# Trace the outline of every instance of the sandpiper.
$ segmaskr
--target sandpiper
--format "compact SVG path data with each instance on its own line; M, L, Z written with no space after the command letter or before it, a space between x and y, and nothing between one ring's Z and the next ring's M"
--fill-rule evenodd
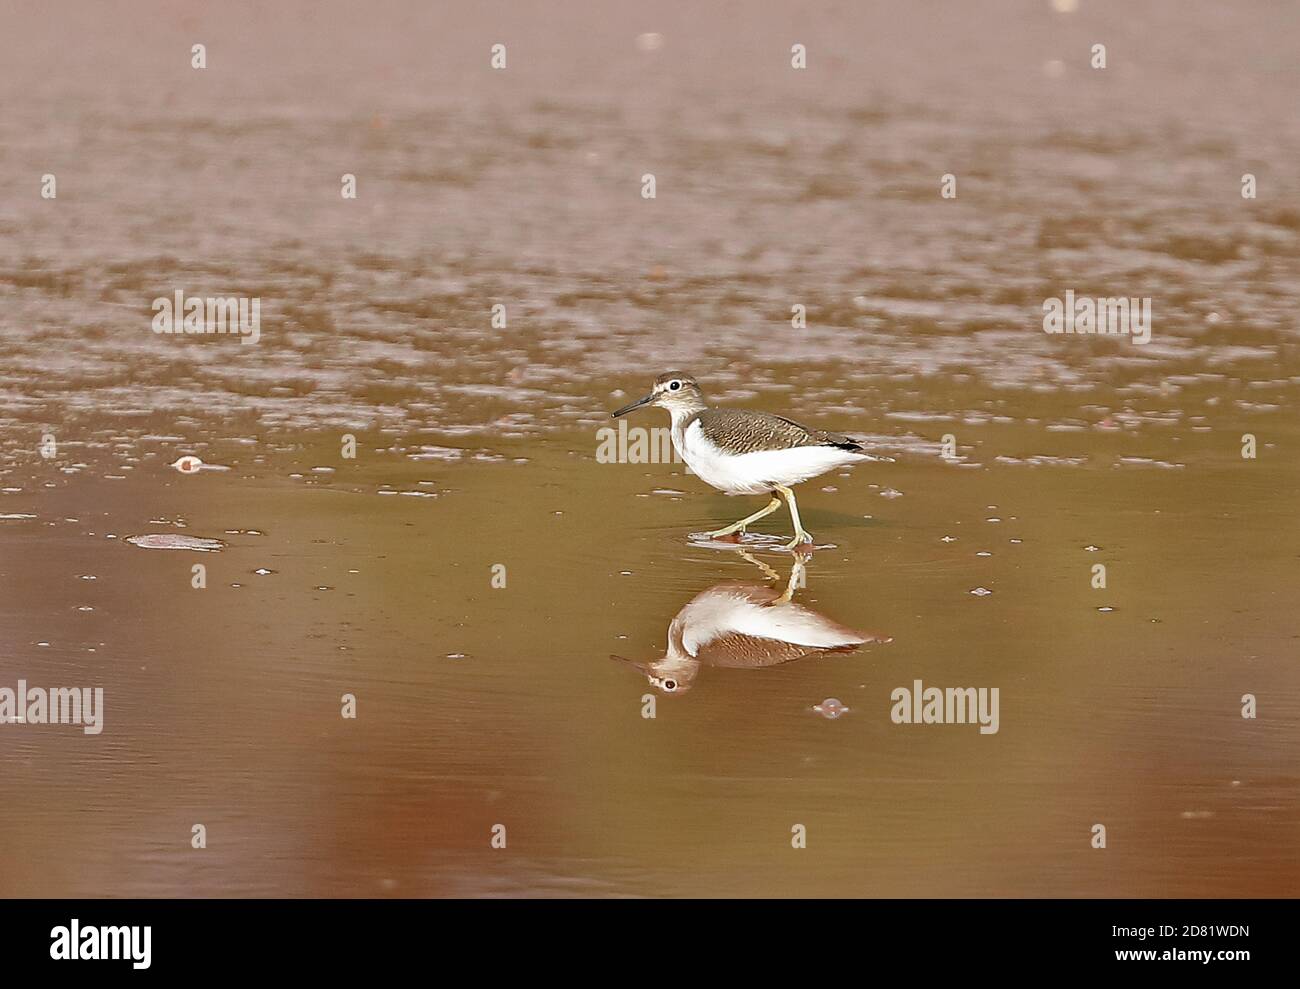
M768 668L810 656L850 652L867 643L889 643L892 638L851 628L792 600L798 586L803 586L804 558L798 554L783 593L770 586L747 583L722 583L699 593L678 612L668 629L666 654L661 658L642 663L611 654L611 658L629 663L645 675L649 683L665 693L682 693L690 690L702 666L738 669ZM775 571L741 549L739 554L762 570L779 585L781 578Z
M762 510L708 535L712 538L745 533L747 526L779 509L782 498L786 499L796 533L785 549L812 542L812 537L802 526L791 486L839 467L862 461L880 459L868 454L860 442L844 435L811 429L787 418L757 411L708 408L696 379L681 371L659 375L650 394L612 413L615 418L647 405L665 408L672 417L671 438L676 451L689 468L706 483L729 495L771 494L771 500Z

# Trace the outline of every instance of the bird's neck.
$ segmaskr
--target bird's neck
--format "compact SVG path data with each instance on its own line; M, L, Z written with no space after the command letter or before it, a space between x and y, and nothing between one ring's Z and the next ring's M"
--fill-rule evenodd
M665 659L677 659L690 658L684 646L684 640L685 624L676 619L669 624L667 648Z
M684 435L687 424L692 418L705 409L703 402L686 406L675 405L669 409L671 417L671 427L672 439L679 455L683 455L682 450L684 443Z

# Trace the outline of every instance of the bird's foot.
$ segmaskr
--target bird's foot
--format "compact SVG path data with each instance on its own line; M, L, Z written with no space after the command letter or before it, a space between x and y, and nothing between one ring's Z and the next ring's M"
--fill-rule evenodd
M793 551L806 544L812 544L814 540L812 535L805 531L801 530L797 532L792 540L784 545L783 548Z
M706 533L707 538L714 540L718 540L739 541L745 532L744 526L731 525L715 531Z

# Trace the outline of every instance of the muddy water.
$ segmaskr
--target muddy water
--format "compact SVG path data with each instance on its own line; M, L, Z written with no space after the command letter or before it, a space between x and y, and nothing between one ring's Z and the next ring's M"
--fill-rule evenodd
M0 164L14 180L0 207L0 686L103 686L104 729L0 724L0 892L9 895L1285 895L1298 889L1297 460L1299 191L1294 18L1280 5L1232 17L1210 4L1100 5L1067 15L1041 4L812 6L808 13L570 6L546 13L487 7L443 17L398 4L389 18L287 7L109 15L90 5L49 21L7 10L4 33L23 42L1 68ZM893 459L804 484L799 506L818 542L794 601L825 619L892 640L758 669L707 667L645 719L643 665L664 656L670 624L694 598L724 584L783 589L794 562L787 553L703 547L686 538L760 507L711 492L675 463L600 463L598 429L661 368L689 367L719 403L774 410L865 437ZM262 298L262 340L160 338L149 330L151 300L178 291ZM1152 343L1044 335L1041 304L1065 293L1153 298ZM1000 688L1000 727L893 724L890 693L914 684ZM490 74L485 53L495 40L509 44L509 69ZM811 52L805 75L786 68L795 40ZM144 535L218 541L174 550ZM1095 41L1108 43L1108 69L1086 67ZM193 42L208 44L209 69L188 67ZM358 175L359 199L339 198L341 173ZM175 471L182 454L228 470ZM958 175L957 200L937 196L942 173ZM812 709L831 697L849 709L832 720ZM38 197L45 172L58 175L58 199ZM1257 200L1239 196L1246 171L1260 180ZM653 203L638 195L646 171L659 179ZM507 329L489 326L493 303L507 305ZM787 533L783 513L756 528Z

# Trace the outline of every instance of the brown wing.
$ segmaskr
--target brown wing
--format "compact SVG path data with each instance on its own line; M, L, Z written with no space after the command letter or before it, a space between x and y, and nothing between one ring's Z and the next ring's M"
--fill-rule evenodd
M815 653L828 651L817 647L801 645L780 640L733 632L711 640L700 649L696 657L702 664L725 668L758 668L779 665Z
M743 453L790 449L813 446L830 446L855 451L862 450L860 444L845 435L810 429L786 417L759 412L718 409L704 409L696 417L707 437L715 443Z

